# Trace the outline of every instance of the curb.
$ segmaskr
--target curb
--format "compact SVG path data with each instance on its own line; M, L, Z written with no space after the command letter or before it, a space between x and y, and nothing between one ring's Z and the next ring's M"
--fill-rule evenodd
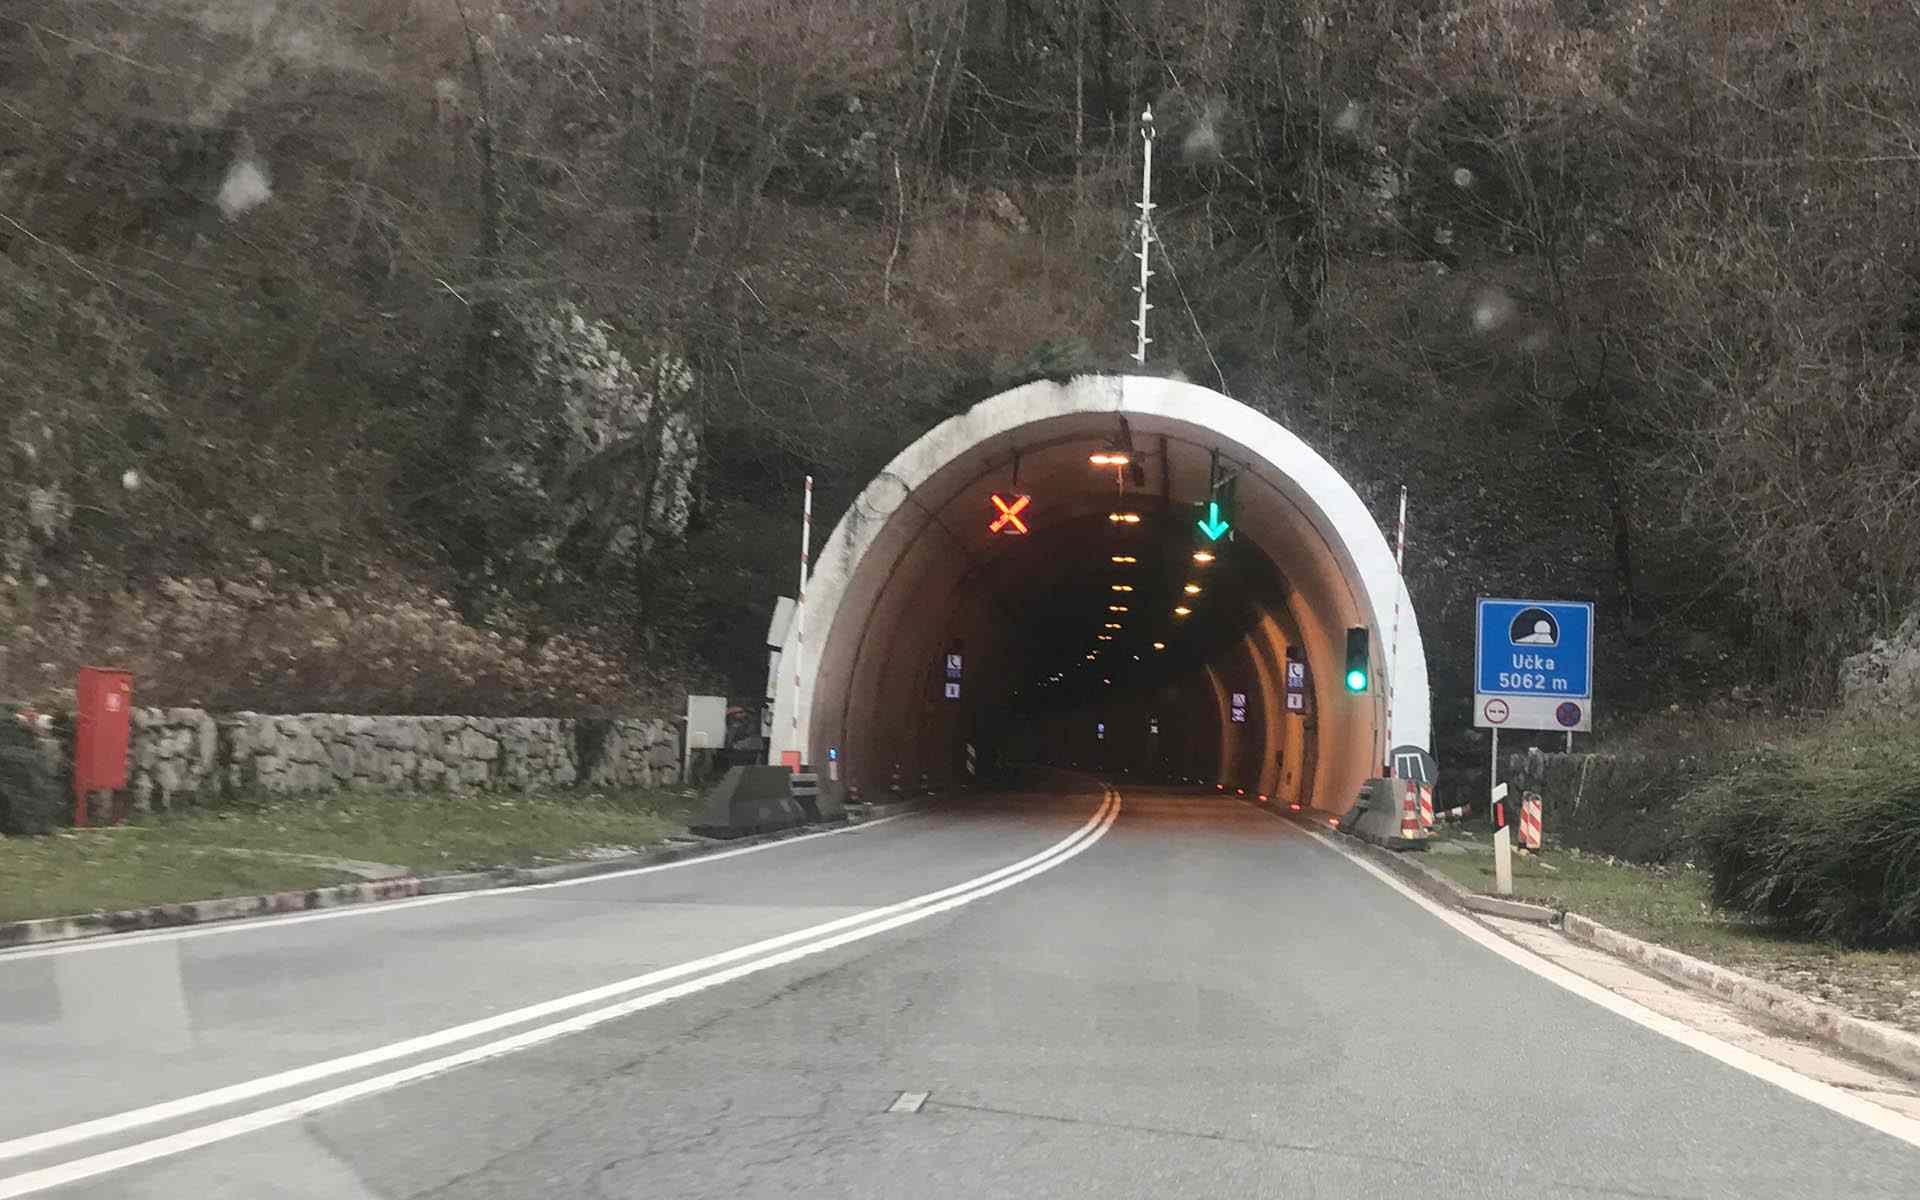
M404 875L382 880L268 894L164 904L129 910L100 912L0 923L0 950L130 932L190 926L419 897L570 880L701 857L731 849L782 840L825 831L822 826L801 826L724 841L711 839L668 845L616 858L524 868L506 867L432 876ZM877 807L890 809L851 821L854 825L918 805L913 803Z
M1674 982L1714 996L1744 1010L1763 1016L1813 1039L1829 1043L1915 1078L1920 1078L1920 1037L1876 1021L1851 1015L1836 1008L1665 947L1631 937L1570 911L1562 922L1563 935L1632 962Z
M136 909L0 923L0 950L111 934L274 915L407 898L428 894L422 886L430 881L409 875L391 879L261 895L165 904Z
M924 796L890 802L863 803L858 805L845 805L850 823L864 823L931 807L940 797Z

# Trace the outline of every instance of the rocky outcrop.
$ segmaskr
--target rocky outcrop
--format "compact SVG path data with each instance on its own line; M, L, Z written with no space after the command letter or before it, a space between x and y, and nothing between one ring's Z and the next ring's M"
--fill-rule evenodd
M1843 660L1839 670L1838 682L1843 707L1848 711L1871 715L1908 717L1920 715L1920 611L1904 620L1889 636L1876 638L1867 649Z
M134 709L128 783L136 809L170 808L217 796L247 793L298 794L373 787L516 790L588 783L601 786L659 786L679 782L679 732L670 721L640 719L594 720L441 716L381 716L238 713L216 715L194 708Z

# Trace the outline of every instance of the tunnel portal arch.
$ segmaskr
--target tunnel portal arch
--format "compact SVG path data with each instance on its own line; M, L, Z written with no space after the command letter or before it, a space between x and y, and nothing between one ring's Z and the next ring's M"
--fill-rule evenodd
M995 395L935 427L905 449L863 489L824 542L808 583L801 638L781 659L799 650L800 670L783 669L776 689L769 762L796 748L806 762L821 764L835 748L844 778L877 794L896 771L947 778L958 772L953 750L982 719L982 708L1019 678L1002 630L1020 600L1000 563L1007 540L986 533L989 493L1011 490L1011 469L1035 499L1031 519L1042 525L1097 514L1110 501L1087 482L1086 452L1110 438L1123 416L1136 444L1164 450L1149 486L1172 514L1204 493L1210 451L1240 465L1238 532L1277 566L1285 592L1238 654L1266 657L1235 677L1261 692L1260 712L1280 713L1281 657L1296 645L1309 664L1315 712L1312 723L1264 721L1222 733L1218 780L1324 808L1340 810L1385 760L1388 742L1430 747L1430 694L1419 621L1384 535L1354 487L1322 457L1276 421L1222 394L1189 382L1149 376L1103 375L1032 383ZM1374 679L1388 682L1356 697L1339 687L1346 626L1371 627ZM941 704L934 675L939 653L958 636L967 639L964 704ZM1317 765L1308 779L1289 769L1288 752ZM1316 739L1303 755L1301 737Z

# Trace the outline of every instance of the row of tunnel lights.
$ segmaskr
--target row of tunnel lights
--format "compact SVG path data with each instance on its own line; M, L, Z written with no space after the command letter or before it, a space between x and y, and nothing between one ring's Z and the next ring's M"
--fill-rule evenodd
M1123 469L1131 464L1131 456L1124 451L1106 450L1089 454L1089 463L1094 466ZM1142 521L1141 515L1134 511L1115 511L1108 514L1109 522L1117 526L1138 526ZM1216 555L1204 549L1198 549L1192 556L1194 563L1203 567L1215 561ZM1138 556L1115 554L1110 561L1117 566L1137 565ZM1204 590L1198 582L1189 581L1182 586L1186 597L1198 597ZM1188 617L1193 611L1190 605L1181 602L1171 611L1176 618ZM1130 594L1135 590L1132 584L1116 583L1109 586L1114 594ZM1108 604L1108 614L1125 614L1130 610L1128 605ZM1106 631L1119 631L1124 628L1123 623L1109 620L1102 623ZM1099 642L1115 641L1113 632L1104 632L1096 636ZM1166 642L1157 640L1151 644L1155 652L1165 652ZM1089 663L1097 660L1098 650L1084 656ZM1111 686L1111 677L1102 681Z

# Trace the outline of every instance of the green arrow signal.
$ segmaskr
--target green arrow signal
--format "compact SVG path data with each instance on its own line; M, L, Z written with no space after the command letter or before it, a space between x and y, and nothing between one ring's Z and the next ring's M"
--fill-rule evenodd
M1230 523L1221 519L1219 501L1209 501L1208 519L1196 522L1201 531L1207 535L1210 540L1217 542L1231 527Z

